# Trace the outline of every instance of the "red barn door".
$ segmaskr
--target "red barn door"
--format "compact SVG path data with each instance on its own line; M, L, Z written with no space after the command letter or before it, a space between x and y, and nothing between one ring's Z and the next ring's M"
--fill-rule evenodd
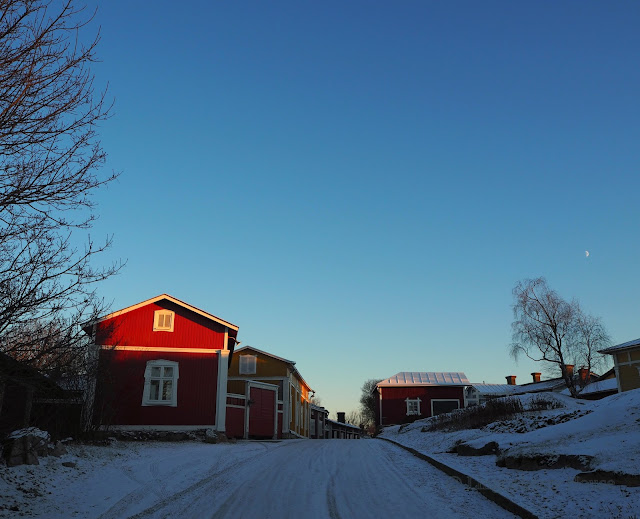
M275 438L277 434L276 425L276 405L277 387L266 384L258 384L254 382L249 382L249 389L248 437L252 438Z

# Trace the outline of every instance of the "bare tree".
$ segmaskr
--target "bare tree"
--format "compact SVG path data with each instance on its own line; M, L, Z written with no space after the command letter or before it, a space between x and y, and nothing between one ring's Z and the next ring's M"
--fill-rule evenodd
M322 407L322 402L321 398L314 395L310 400L310 404L320 407Z
M594 370L599 370L605 367L605 356L597 352L610 345L611 341L610 337L601 321L601 319L587 314L581 314L578 318L576 324L576 332L574 338L575 343L572 348L575 356L574 360L574 364L587 369L589 374Z
M577 360L584 360L590 367L596 349L609 339L599 320L584 314L576 300L567 302L548 286L544 277L518 282L513 290L514 301L513 312L511 355L516 359L522 354L532 360L545 362L558 369L573 397L577 395L575 379L566 365L575 364Z
M375 390L377 384L382 380L378 379L369 379L363 383L361 390L360 405L361 418L365 427L375 425L376 419L376 412L377 400Z
M358 426L359 427L363 425L365 421L360 410L353 410L345 414L346 415L345 419L347 423Z
M57 353L63 347L80 346L82 341L77 324L104 312L104 305L95 292L96 283L116 273L119 268L116 264L96 269L91 264L92 259L110 245L110 237L98 246L90 237L84 247L79 246L78 232L90 228L95 219L92 193L113 179L115 175L99 176L98 171L106 157L96 134L97 125L109 115L103 94L95 94L90 68L98 41L98 35L83 45L82 34L88 18L73 0L0 0L0 350L39 363L44 359L62 359Z

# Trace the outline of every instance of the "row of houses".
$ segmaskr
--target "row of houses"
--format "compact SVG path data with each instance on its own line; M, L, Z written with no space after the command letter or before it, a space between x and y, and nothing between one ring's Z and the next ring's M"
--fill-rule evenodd
M94 423L114 429L127 430L181 430L212 429L229 437L264 439L299 438L358 438L361 429L345 422L328 420L328 411L311 403L314 391L298 370L294 361L249 346L239 347L238 326L166 294L153 298L110 314L86 325L85 331L90 337L98 358L98 373L91 394Z
M76 417L82 416L77 405L81 399L93 413L87 418L95 426L126 430L172 430L211 429L235 438L360 438L360 428L347 423L343 413L338 413L338 420L330 420L326 409L312 404L313 390L299 372L294 361L249 346L239 347L238 326L166 294L155 297L112 313L86 325L84 329L91 341L99 369L86 385L82 399L77 394L70 400L35 370L24 370L8 357L0 357L0 429L7 424L33 424L32 410L65 401ZM464 373L401 372L377 384L376 423L380 425L404 423L480 403L491 398L544 391L565 391L563 378L541 380L541 373L532 373L532 382L516 385L516 376L507 376L507 384L471 384ZM575 375L581 398L595 398L640 387L640 343L640 339L602 350L614 357L614 368L600 377L581 368ZM49 413L39 412L44 420Z
M463 372L402 372L378 383L375 388L376 400L376 423L380 426L406 423L462 408L480 404L494 398L552 391L570 395L563 377L541 380L541 373L537 372L531 373L532 381L520 385L516 384L516 376L512 375L506 376L506 384L471 383ZM580 399L599 399L624 391L640 388L640 338L602 350L600 353L612 355L614 359L614 367L600 376L583 367L574 374L574 366L570 365L566 366L569 377L573 378Z

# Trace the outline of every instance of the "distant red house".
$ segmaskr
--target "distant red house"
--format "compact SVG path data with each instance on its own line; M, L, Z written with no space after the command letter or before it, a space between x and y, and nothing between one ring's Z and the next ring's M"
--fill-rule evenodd
M376 413L376 422L379 426L408 423L417 420L464 407L464 389L471 384L464 373L458 372L435 373L431 372L402 372L378 383L376 387L377 402Z
M123 429L183 430L209 428L225 432L227 388L227 374L229 359L237 341L238 326L165 294L158 296L107 315L84 327L85 332L91 336L98 352L98 372L95 391L94 420L100 425Z

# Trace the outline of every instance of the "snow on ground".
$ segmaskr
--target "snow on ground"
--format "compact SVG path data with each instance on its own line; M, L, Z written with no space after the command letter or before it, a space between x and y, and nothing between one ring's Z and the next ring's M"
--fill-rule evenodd
M459 483L398 447L382 441L366 440L290 440L278 442L240 442L233 444L118 442L110 446L69 445L70 453L62 458L45 457L38 466L0 467L0 517L77 518L223 518L334 518L408 516L440 518L461 517L513 518L513 516L486 499L476 491ZM76 467L63 467L66 462L77 463Z
M37 466L24 465L13 467L0 466L0 517L28 516L53 518L80 517L127 517L150 506L160 499L188 488L230 466L250 458L265 450L264 444L211 444L184 442L178 443L143 442L116 442L110 446L68 445L69 454L59 457L43 457ZM75 467L64 467L65 462L76 463Z
M578 516L599 515L603 517L637 517L640 512L640 487L617 486L603 483L578 483L573 480L579 470L567 468L551 470L525 471L496 467L496 456L463 457L448 453L459 441L480 448L492 441L497 442L501 450L513 455L548 454L594 455L592 468L640 475L640 389L615 395L596 401L575 400L561 395L547 393L545 397L556 399L563 404L564 408L534 412L530 411L516 418L495 423L483 428L450 432L437 431L421 432L428 420L421 420L409 425L389 427L384 430L382 436L420 451L477 479L487 486L508 496L526 508L542 517L558 517L567 513ZM537 395L522 395L525 409Z

